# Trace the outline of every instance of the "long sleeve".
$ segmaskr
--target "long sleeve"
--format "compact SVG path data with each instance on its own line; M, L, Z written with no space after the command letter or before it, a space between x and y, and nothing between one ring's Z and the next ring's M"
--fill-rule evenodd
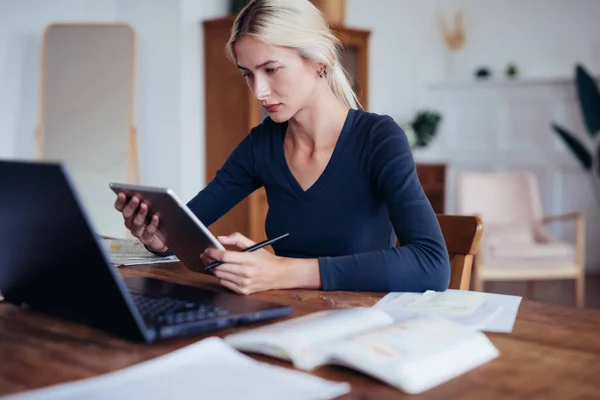
M252 144L252 131L237 145L224 164L217 172L214 178L193 198L187 204L190 209L205 225L209 226L230 210L235 205L261 186L260 182L255 173L255 159Z
M401 246L383 250L336 257L319 257L319 263L323 289L328 290L403 291L421 292L427 290L444 290L448 287L450 276L450 267L446 245L436 216L419 182L410 147L403 131L390 117L379 120L370 133L370 145L367 168L376 192L385 200L393 228Z

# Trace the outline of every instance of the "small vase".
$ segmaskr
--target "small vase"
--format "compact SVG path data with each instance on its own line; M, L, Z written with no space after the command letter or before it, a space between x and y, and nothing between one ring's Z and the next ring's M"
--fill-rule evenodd
M330 25L340 26L344 26L345 12L345 0L311 0L316 7L320 9L322 13L326 16Z

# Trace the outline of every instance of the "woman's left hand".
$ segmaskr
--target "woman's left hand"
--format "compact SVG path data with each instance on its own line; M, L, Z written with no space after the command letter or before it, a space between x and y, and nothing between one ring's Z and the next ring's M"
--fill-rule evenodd
M224 262L225 263L213 269L214 275L218 277L222 285L237 293L246 295L262 291L285 288L284 281L286 275L282 258L275 255L263 248L252 252L247 252L224 250L208 248L201 258L206 261L211 259ZM234 245L243 250L255 244L254 242L240 233L235 233L228 236L220 236L216 238L224 245Z

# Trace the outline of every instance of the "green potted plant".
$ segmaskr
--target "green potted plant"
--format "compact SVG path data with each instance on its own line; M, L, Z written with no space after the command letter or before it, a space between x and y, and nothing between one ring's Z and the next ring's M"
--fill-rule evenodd
M406 134L412 148L425 148L435 138L439 124L441 120L441 116L438 112L432 111L419 111L412 122L403 126L402 127Z
M250 0L230 0L230 13L235 15L236 14L243 9Z
M583 66L578 64L575 69L575 79L580 107L581 112L589 138L587 146L582 142L581 138L555 123L551 124L552 128L561 138L577 159L582 167L588 174L591 181L596 199L600 206L600 92L596 82Z

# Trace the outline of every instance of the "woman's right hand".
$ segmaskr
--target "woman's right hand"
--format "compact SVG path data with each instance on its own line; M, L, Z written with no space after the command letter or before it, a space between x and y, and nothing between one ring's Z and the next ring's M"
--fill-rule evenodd
M158 215L154 214L149 224L145 224L148 213L148 207L146 203L140 203L140 199L134 196L127 203L127 198L125 194L121 192L117 196L115 203L115 208L123 214L125 225L135 237L139 239L142 244L146 245L148 249L155 252L162 253L169 249L156 234L159 223L159 219Z

